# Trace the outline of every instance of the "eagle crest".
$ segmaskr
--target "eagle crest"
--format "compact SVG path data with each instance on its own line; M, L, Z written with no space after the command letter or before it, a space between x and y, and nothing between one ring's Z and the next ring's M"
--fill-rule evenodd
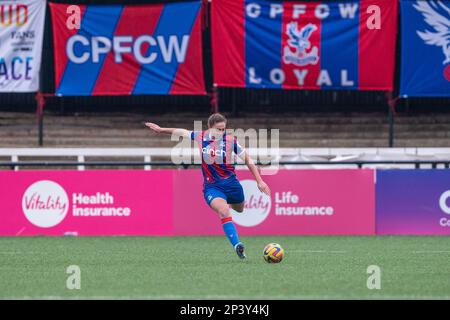
M417 31L418 36L427 44L441 47L445 56L444 65L450 62L450 9L441 1L429 0L431 1L418 1L413 5L415 9L422 13L426 23L435 30L433 31L427 30L421 31Z

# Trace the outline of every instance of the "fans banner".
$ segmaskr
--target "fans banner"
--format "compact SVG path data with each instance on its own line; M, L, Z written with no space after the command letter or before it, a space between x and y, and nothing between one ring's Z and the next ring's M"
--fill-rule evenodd
M39 74L41 62L43 35L46 5L45 0L0 0L0 92L34 92L39 90Z
M201 1L190 2L142 5L86 5L50 4L52 19L55 60L55 86L57 95L130 95L153 94L167 95L172 94L205 94L202 59L201 22Z
M410 1L401 0L402 41L401 68L400 96L405 97L450 97L450 0L430 0Z
M384 235L450 235L450 171L446 170L381 170L377 171L376 196L376 228L377 234Z
M389 0L333 1L314 2L296 1L236 0L213 0L212 5L212 34L214 81L216 86L231 87L293 89L393 90L395 47L397 28L397 1Z

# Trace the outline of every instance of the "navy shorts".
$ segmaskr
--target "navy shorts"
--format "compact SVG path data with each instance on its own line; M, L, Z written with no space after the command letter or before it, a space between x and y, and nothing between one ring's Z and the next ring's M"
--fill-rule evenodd
M221 198L225 200L229 204L233 204L240 203L244 201L244 194L243 189L240 183L236 177L231 177L222 181L210 184L205 184L203 191L204 197L208 205L210 205L212 200L216 198Z

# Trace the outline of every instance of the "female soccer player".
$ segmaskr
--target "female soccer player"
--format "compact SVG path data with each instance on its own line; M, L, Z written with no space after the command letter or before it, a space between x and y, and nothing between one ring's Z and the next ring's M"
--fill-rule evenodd
M242 186L236 177L234 163L232 156L232 152L245 161L245 163L253 175L261 192L270 195L270 190L267 184L262 180L257 167L251 159L246 151L239 144L236 138L231 135L226 133L226 126L227 120L223 115L216 113L209 117L208 122L208 130L204 131L189 131L184 129L172 128L162 128L156 124L148 122L144 124L156 133L172 134L185 137L195 141L199 144L202 158L202 171L204 179L203 194L207 203L219 216L221 220L224 232L240 259L245 259L244 245L240 241L234 224L231 217L230 207L239 212L243 212L244 208L244 195Z

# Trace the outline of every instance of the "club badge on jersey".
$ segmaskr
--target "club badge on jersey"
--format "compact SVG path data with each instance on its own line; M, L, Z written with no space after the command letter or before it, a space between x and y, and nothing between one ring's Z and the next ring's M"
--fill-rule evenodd
M202 171L205 183L216 183L235 176L235 158L232 154L241 155L245 150L238 144L236 137L226 133L219 139L213 139L208 131L191 131L191 140L196 141L200 149L202 161Z

